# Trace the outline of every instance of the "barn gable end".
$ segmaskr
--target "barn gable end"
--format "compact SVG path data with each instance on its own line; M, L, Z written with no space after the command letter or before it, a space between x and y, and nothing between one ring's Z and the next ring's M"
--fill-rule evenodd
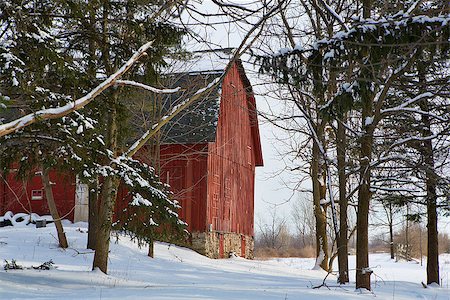
M240 62L236 62L222 81L222 92L220 106L220 112L217 126L215 142L209 142L208 161L207 205L206 232L193 233L193 238L197 239L197 243L200 251L211 257L217 258L226 257L232 252L240 256L249 258L253 257L254 215L254 189L255 165L262 165L261 147L259 141L259 133L253 94Z

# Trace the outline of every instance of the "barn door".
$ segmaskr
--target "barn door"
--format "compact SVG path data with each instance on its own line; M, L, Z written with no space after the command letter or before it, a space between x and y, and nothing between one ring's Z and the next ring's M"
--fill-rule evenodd
M224 258L224 238L223 234L219 234L219 258Z
M246 240L244 235L242 235L241 238L241 257L244 257L245 259L246 249Z

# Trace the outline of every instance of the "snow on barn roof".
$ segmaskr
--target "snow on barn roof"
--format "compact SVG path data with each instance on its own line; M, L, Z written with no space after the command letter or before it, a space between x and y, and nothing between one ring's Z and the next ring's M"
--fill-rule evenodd
M220 49L216 49L206 50L197 51L191 54L187 59L183 60L168 60L168 65L169 65L165 71L168 74L178 74L182 73L187 74L196 74L203 73L201 74L212 73L223 73L227 65L233 57L232 52L233 48L224 48Z

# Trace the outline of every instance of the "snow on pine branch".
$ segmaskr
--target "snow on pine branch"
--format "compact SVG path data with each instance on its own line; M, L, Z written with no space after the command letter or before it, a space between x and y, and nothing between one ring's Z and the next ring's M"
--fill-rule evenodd
M111 86L125 73L144 55L146 50L151 47L154 41L150 41L139 48L127 62L113 74L111 75L99 85L84 96L74 101L72 101L60 107L43 109L27 115L7 123L0 125L0 137L1 137L35 123L40 120L53 119L65 116L74 111L81 109L92 101L105 90Z
M336 57L341 53L337 50L345 51L346 48L341 45L348 41L354 43L361 43L363 46L365 37L376 38L379 45L383 45L383 39L388 37L397 39L403 36L402 31L410 29L414 25L424 28L423 33L427 31L433 31L440 28L444 28L449 25L450 19L450 14L433 17L422 15L412 16L410 13L403 13L390 16L382 17L378 19L365 19L361 17L353 17L351 26L341 31L339 31L329 38L324 38L315 42L309 46L296 47L292 49L287 48L283 48L273 54L271 58L287 57L293 55L303 54L311 52L315 50L322 49L328 46L334 46L335 53L324 52L324 58L328 59ZM337 17L341 18L338 14Z
M155 172L154 168L140 161L127 157L120 156L116 158L110 158L110 165L99 165L92 171L103 177L116 176L122 179L132 196L132 200L131 204L137 206L143 205L146 206L153 206L153 201L158 201L158 203L166 205L172 210L180 208L178 202L170 199L170 195L169 186L161 182ZM83 176L88 178L92 176L89 172L85 171Z

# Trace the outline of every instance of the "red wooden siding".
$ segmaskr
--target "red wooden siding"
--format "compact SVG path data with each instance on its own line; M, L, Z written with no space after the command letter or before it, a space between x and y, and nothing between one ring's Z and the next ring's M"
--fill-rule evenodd
M188 231L206 231L206 200L207 148L207 144L198 144L196 145L162 145L160 157L161 159L161 176L163 180L171 185L171 188L174 193L174 198L178 200L182 207L180 214L181 218L188 223Z
M15 173L14 171L5 178L0 178L0 215L4 215L6 211L11 211L15 213L19 212L36 213L40 215L48 215L49 213L47 202L43 188L41 177L38 172L28 182L23 182L15 178ZM55 183L52 188L56 204L61 217L73 220L73 216L75 203L75 178L67 175L51 171L49 175L51 183Z
M208 223L212 225L213 230L240 233L253 236L254 192L255 158L255 148L248 103L248 98L238 69L235 64L223 81L222 88L222 95L220 107L220 113L216 137L216 142L209 144L208 170Z
M188 223L188 231L206 231L206 194L207 166L208 144L202 144L183 145L177 144L168 144L166 145L161 145L160 154L160 177L161 181L169 184L173 193L173 198L180 202L181 208L179 212L181 218ZM122 188L119 192L118 203L116 207L117 212L124 208L129 200L126 196L126 191ZM135 157L148 164L151 164L147 151L144 149Z

